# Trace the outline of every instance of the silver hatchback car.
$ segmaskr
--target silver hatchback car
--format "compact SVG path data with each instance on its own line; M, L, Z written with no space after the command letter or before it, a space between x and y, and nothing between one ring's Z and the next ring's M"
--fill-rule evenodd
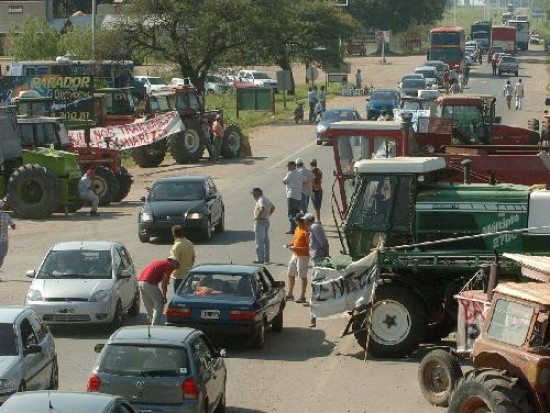
M107 324L114 330L122 324L123 312L127 311L131 315L138 315L140 311L140 296L135 269L129 253L122 244L113 242L85 241L87 242L66 242L57 244L48 251L38 271L32 270L27 271L27 276L33 279L26 298L26 304L34 309L41 318L49 325L60 324Z
M225 350L218 351L200 330L182 327L158 326L134 326L121 328L111 335L106 345L100 344L94 348L100 353L88 382L87 391L92 392L100 392L119 395L127 399L138 413L208 413L225 411L225 401L227 372L223 358Z
M19 306L0 307L0 405L4 402L13 394L18 391L50 389L55 390L58 386L58 373L57 356L53 337L46 325L42 323L32 309Z

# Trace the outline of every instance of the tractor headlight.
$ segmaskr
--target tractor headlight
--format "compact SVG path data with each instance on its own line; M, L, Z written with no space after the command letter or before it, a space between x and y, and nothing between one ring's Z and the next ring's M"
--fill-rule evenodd
M152 222L153 220L153 215L152 213L142 212L141 215L141 221L144 222Z
M549 383L550 385L550 368L546 368L545 366L540 372L538 378L538 384L541 386L547 386Z

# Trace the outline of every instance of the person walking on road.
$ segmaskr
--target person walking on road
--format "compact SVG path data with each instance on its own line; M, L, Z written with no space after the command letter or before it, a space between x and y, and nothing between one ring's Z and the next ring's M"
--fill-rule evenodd
M310 163L311 169L312 174L313 173L314 177L312 189L312 203L315 210L316 217L320 222L321 212L321 208L323 196L322 181L323 173L317 165L317 159L312 159Z
M306 214L304 217L309 233L309 254L313 267L319 267L324 259L329 256L329 245L324 228L319 220L316 220L312 214ZM312 315L310 319L310 327L316 327L316 318Z
M301 173L297 170L295 161L289 161L287 164L288 172L283 180L286 190L287 201L288 217L290 225L290 228L287 234L294 234L296 226L295 219L296 214L300 211L300 207L302 198L302 194L303 178Z
M309 236L304 218L304 214L298 213L295 218L296 224L296 228L293 240L291 243L284 245L292 251L292 255L288 265L287 275L288 281L287 285L288 287L286 299L290 301L294 300L294 289L297 276L301 280L300 289L300 295L296 302L299 303L307 303L306 296L309 258Z
M97 211L99 203L99 196L95 192L93 186L93 181L95 177L95 172L93 168L89 168L86 172L80 179L78 184L78 188L79 198L83 200L91 202L90 216L97 216L99 215Z
M311 123L315 121L315 108L318 101L318 97L317 88L316 86L314 87L309 87L307 98L309 106L309 122Z
M515 109L517 110L521 110L522 108L522 104L525 93L524 84L522 83L522 79L518 79L518 81L515 85Z
M321 105L321 108L323 112L326 111L326 95L325 86L321 86L319 91L318 94L318 101Z
M497 75L497 67L498 59L496 53L492 56L491 60L492 70L492 75L495 76Z
M181 225L174 225L171 229L174 241L169 255L175 257L178 262L178 268L174 269L171 274L171 277L173 281L173 285L174 293L176 293L180 285L187 276L190 269L194 266L196 258L194 244L185 237L183 233L183 229Z
M8 251L9 236L8 232L10 227L13 231L16 227L15 223L12 221L11 216L7 213L2 210L5 204L4 200L0 200L0 268L2 267L3 263Z
M212 124L213 149L214 155L214 161L219 161L223 140L224 133L224 129L221 116L222 115L218 114L215 116L215 120Z
M363 80L362 78L361 69L357 69L357 71L355 75L355 88L359 90L363 89L362 88L362 84Z
M504 97L505 97L508 110L511 110L511 103L514 91L510 81L508 79L504 87L503 92Z
M141 295L146 311L148 319L148 323L152 325L161 325L162 321L164 306L167 302L167 287L169 283L170 276L173 271L178 268L179 264L177 260L173 255L165 259L159 259L151 261L143 270L138 279L139 287ZM159 283L162 286L159 288Z
M254 223L255 245L257 260L253 263L261 264L270 262L270 241L269 236L270 218L275 210L274 204L266 197L265 197L261 188L257 187L252 189L252 195L255 201L254 214Z
M312 195L312 191L313 183L315 177L311 171L304 166L304 162L301 158L297 158L295 162L298 170L301 174L303 179L301 194L301 198L300 211L305 214L307 211L309 206L309 202Z

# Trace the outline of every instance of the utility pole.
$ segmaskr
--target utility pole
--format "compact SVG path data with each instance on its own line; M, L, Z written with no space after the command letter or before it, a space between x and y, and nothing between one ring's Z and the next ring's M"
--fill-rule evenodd
M95 60L95 36L96 16L96 0L92 0L92 46L92 60Z

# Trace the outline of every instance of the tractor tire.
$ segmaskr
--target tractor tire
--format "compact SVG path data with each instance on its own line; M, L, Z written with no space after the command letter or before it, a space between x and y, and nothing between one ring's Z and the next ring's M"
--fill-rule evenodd
M433 405L443 407L448 407L450 396L456 384L463 376L459 361L450 352L442 349L437 349L428 353L421 361L418 372L418 379L420 390L427 401Z
M236 125L231 124L227 126L225 130L223 139L222 141L221 154L224 158L229 159L239 158L242 157L243 142L241 129Z
M13 172L10 177L8 182L6 191L8 201L15 215L22 218L29 219L39 219L48 217L58 209L60 205L60 182L58 176L48 170L44 167L36 164L28 164L20 167Z
M130 192L133 181L131 176L128 171L125 167L121 167L120 173L117 177L119 185L119 191L113 200L115 202L119 202L126 198Z
M370 318L370 331L371 335L369 339L368 352L375 357L385 358L389 357L398 358L407 356L416 350L425 333L427 326L427 315L419 297L402 286L390 283L378 285L375 292L375 299L372 310L368 307L364 317L355 317L352 324L356 341L365 349L369 331L364 329L365 316Z
M170 153L178 164L194 163L199 161L204 151L206 139L202 128L198 123L194 122L185 125L186 130L185 131L172 136L169 143Z
M156 167L160 165L163 161L165 157L167 149L165 140L160 140L160 141L147 145L136 147L131 150L131 156L135 163L139 166L143 168L147 168Z
M466 374L458 383L454 391L451 396L448 413L457 413L493 412L504 413L530 413L534 411L533 407L530 402L528 392L522 388L517 378L507 376L504 371L491 369L474 369Z
M99 205L109 205L110 203L115 201L120 191L120 185L118 180L111 170L104 166L99 166L95 168L95 177L92 184L95 192L99 197Z

